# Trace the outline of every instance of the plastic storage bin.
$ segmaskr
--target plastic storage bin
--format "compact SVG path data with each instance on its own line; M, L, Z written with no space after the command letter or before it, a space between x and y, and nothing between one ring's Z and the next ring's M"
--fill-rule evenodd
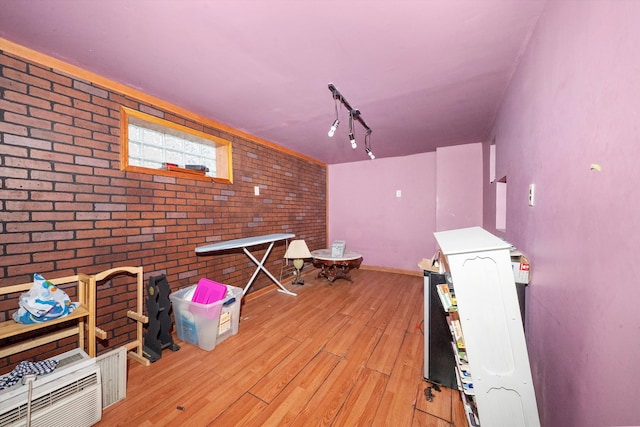
M216 345L233 335L237 334L239 321L241 300L243 293L241 288L227 286L229 290L226 297L222 300L209 304L199 304L186 299L189 295L193 295L196 285L192 285L170 294L170 298L172 302L178 338L182 341L198 346L204 350L210 351L214 349Z

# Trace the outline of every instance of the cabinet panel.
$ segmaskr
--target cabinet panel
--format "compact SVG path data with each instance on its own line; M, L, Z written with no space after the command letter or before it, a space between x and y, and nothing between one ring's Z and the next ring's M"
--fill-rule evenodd
M455 360L451 350L451 335L442 304L437 293L436 284L446 283L445 275L425 271L424 293L425 297L424 306L424 329L425 333L424 366L424 378L428 380L450 388L456 388L455 365Z
M434 233L448 262L458 305L458 312L466 346L469 367L471 372L480 423L484 426L540 426L530 369L519 302L510 262L509 244L478 227Z

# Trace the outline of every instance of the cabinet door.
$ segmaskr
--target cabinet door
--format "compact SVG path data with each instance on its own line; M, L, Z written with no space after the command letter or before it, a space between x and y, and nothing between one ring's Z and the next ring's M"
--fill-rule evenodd
M448 256L470 367L473 376L480 423L485 426L539 426L539 421L517 293L511 269L508 249L499 249L453 254Z

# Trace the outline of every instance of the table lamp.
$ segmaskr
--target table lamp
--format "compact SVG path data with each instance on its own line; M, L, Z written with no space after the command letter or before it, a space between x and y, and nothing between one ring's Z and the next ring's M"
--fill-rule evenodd
M296 270L296 277L291 284L298 284L303 286L304 282L301 278L301 270L304 264L304 258L311 258L312 256L304 240L300 239L301 240L292 240L284 256L284 258L293 260L293 264Z

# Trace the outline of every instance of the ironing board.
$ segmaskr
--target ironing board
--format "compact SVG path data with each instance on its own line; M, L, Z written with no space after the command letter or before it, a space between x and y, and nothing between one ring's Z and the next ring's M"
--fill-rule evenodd
M297 296L297 294L288 290L264 267L264 263L274 245L277 241L293 238L296 234L284 233L279 234L274 234L244 238L229 240L195 248L196 254L206 254L213 252L241 248L245 253L257 266L253 274L244 288L243 293L244 296L261 269L280 289L277 291L293 296ZM270 243L261 261L258 261L247 248L253 246L264 244Z

